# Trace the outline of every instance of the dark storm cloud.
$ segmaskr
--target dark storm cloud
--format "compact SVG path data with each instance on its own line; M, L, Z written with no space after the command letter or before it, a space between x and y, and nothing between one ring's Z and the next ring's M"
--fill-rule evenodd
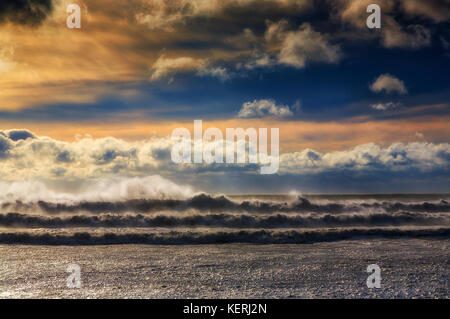
M67 151L63 151L59 153L56 159L58 163L59 162L66 163L70 163L74 161L74 160L70 152Z
M7 138L2 135L4 134L0 134L0 159L6 158L7 156L7 154L11 147L11 143Z
M24 25L33 26L41 24L52 11L53 7L53 3L52 0L0 0L0 23L9 22L16 24Z
M29 138L31 138L33 139L37 137L34 134L27 130L12 130L8 132L8 137L13 141L25 140Z
M2 131L0 131L0 160L2 159L6 159L10 156L9 151L13 148L14 144L13 142L17 142L23 140L31 139L35 139L36 137L33 133L27 130L23 130L17 129L16 130Z

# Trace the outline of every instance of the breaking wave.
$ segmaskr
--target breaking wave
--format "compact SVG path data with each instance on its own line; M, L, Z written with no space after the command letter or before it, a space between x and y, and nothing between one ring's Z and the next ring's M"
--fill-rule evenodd
M181 211L194 210L206 212L235 212L268 213L310 212L327 213L337 213L367 211L371 209L382 210L390 213L403 211L410 212L450 212L450 205L448 201L412 203L385 201L369 203L356 201L347 203L313 203L307 199L299 196L294 201L286 202L252 200L234 201L225 196L213 196L206 194L199 194L186 199L136 199L120 201L83 201L68 203L39 200L35 202L23 202L18 200L14 202L3 202L0 207L4 211L42 211L51 214L80 212L99 213L121 213L126 212L145 213L169 210Z
M87 182L66 193L39 181L17 182L0 182L0 244L84 245L111 244L156 244L275 243L298 243L352 239L360 237L448 237L450 230L450 204L447 197L407 198L400 196L349 199L338 195L328 197L276 196L249 197L241 196L217 196L204 193L197 193L190 187L176 184L158 175L132 178L118 177Z
M63 203L90 202L116 202L141 199L186 199L194 195L194 191L190 186L184 185L179 185L158 175L142 177L114 177L99 179L82 185L82 191L75 191L67 192L59 191L57 186L51 187L40 181L32 180L28 181L0 182L0 204L15 202L34 203L41 201L53 203Z
M182 245L193 244L216 244L239 243L266 244L295 244L365 238L448 238L450 234L450 228L426 229L417 229L413 230L403 229L375 229L357 229L298 231L271 231L267 230L251 231L246 230L225 232L181 232L173 231L165 233L153 233L139 234L128 233L124 234L108 233L96 235L88 233L61 234L5 233L0 234L0 244L56 245L101 245L124 244Z
M80 227L120 227L124 228L139 227L212 227L235 228L309 228L363 226L369 227L374 226L437 226L450 225L450 214L443 214L413 213L409 212L391 213L375 213L328 214L313 214L291 215L283 214L263 215L235 214L198 214L178 216L173 214L149 216L139 214L127 215L102 214L97 216L87 215L81 215L57 217L38 216L14 213L0 214L0 226L9 227L55 228Z

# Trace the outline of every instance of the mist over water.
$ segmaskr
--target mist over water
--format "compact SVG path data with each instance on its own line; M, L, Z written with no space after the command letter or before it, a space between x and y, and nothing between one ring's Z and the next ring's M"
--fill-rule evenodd
M112 177L99 179L84 183L81 189L62 191L56 186L49 186L50 183L38 180L33 180L6 182L0 180L0 203L16 202L33 203L40 201L44 201L54 203L65 203L87 201L107 201L114 202L126 200L141 199L180 199L187 198L194 194L193 188L187 185L179 185L158 175L142 177Z

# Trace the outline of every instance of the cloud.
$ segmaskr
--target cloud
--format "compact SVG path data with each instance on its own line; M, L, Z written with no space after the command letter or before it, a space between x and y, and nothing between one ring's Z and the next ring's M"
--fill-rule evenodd
M176 23L183 23L183 20L189 17L192 17L199 14L208 12L213 7L207 3L209 2L200 2L195 5L195 3L191 1L184 1L180 0L171 1L158 0L154 1L143 1L143 5L146 11L139 12L135 15L136 21L141 24L145 24L150 29L159 29L168 28Z
M430 30L426 28L421 25L409 25L404 27L399 24L392 18L388 18L384 20L386 25L383 29L382 37L383 45L388 48L408 48L415 49L428 46L431 44L431 34Z
M244 65L245 69L250 70L252 70L258 68L268 68L274 66L278 64L277 58L259 50L254 50L248 60Z
M420 132L415 132L414 136L422 140L426 139L425 138L424 134Z
M209 76L218 78L222 81L226 81L231 77L226 68L218 66L211 66L206 59L187 57L166 58L164 55L161 55L151 68L151 80L154 81L169 77L177 73L190 72L194 73L199 76Z
M401 5L404 12L412 16L421 16L429 18L436 22L442 22L450 20L450 1L434 0L408 0L406 1L402 1Z
M333 2L332 8L337 11L337 14L341 21L361 29L367 30L366 20L368 16L367 10L367 6L375 2L372 0L331 0L330 3ZM379 3L381 9L381 13L384 15L391 12L394 6L394 0L385 0Z
M214 67L202 67L198 70L197 74L201 76L208 76L215 77L224 82L228 80L232 77L231 76L226 68L218 66Z
M66 150L62 150L56 157L56 162L69 163L73 162L74 160L70 152Z
M266 22L267 26L267 28L265 34L264 33L265 40L269 42L275 40L283 40L289 28L289 23L286 19L282 19L277 22L268 21Z
M385 102L387 103L382 103L372 104L371 107L376 110L380 111L384 111L390 109L395 108L399 106L399 103L391 102Z
M304 23L296 30L289 30L289 24L287 20L283 19L277 22L266 21L266 31L262 37L257 37L250 28L245 28L243 32L233 37L227 38L226 42L241 50L249 49L245 46L250 44L253 48L250 55L245 53L240 57L247 61L242 62L237 59L228 62L235 65L236 69L243 67L248 70L259 68L266 68L281 64L297 68L304 68L308 62L317 62L334 63L339 61L342 55L339 46L330 44L325 35L315 31L309 23ZM162 54L151 68L152 72L151 80L155 81L182 72L191 72L201 76L209 76L216 77L222 81L228 80L233 76L226 68L217 65L214 59L196 58L188 56L169 58Z
M192 76L212 76L224 81L253 72L261 72L279 65L291 68L303 68L312 62L337 63L342 59L341 44L337 41L344 39L343 32L350 38L362 41L381 40L383 45L390 48L420 48L431 44L431 35L439 27L432 23L447 21L448 4L441 1L402 1L386 0L381 3L383 15L381 33L370 30L363 24L368 16L364 6L368 0L315 1L309 0L142 0L116 1L112 6L110 0L82 0L88 10L82 12L83 32L76 32L62 26L67 16L65 5L68 1L32 0L2 0L0 7L0 110L28 109L45 105L66 103L83 104L95 102L119 87L133 86L139 91L149 80L170 79L178 72L187 72ZM32 25L39 24L40 28L24 28L10 23ZM5 47L14 49L12 54L1 51Z
M232 0L210 0L206 1L190 0L145 0L139 5L140 9L135 15L136 21L147 26L150 30L163 30L174 31L177 26L183 26L196 20L207 19L215 19L225 21L231 17L237 19L240 15L242 19L247 15L243 14L247 12L271 14L271 13L287 13L300 12L311 8L312 4L312 0L242 0L238 1Z
M424 142L404 143L396 143L386 146L369 143L338 151L325 152L307 148L297 151L280 153L280 168L277 175L262 177L259 173L260 165L250 164L188 164L178 165L171 162L170 152L174 142L169 138L155 138L131 142L109 137L96 139L87 137L67 142L40 136L32 139L13 141L0 132L0 175L2 181L17 182L13 186L0 183L0 189L8 190L0 195L18 194L26 199L34 198L38 200L42 193L49 197L48 191L35 183L23 185L23 181L45 181L53 185L60 185L68 188L96 180L104 181L96 188L95 197L100 189L102 194L112 199L142 196L152 196L161 190L161 194L165 194L165 183L157 178L146 180L146 176L159 175L167 178L207 189L236 189L236 185L243 191L249 191L266 186L271 188L276 180L277 188L295 181L305 183L311 180L327 181L339 176L338 180L334 179L340 190L349 189L342 186L342 180L360 185L368 182L366 176L377 179L384 179L389 186L391 182L399 182L396 178L400 176L409 176L408 185L411 181L411 177L420 173L428 181L439 175L444 186L448 184L448 174L450 155L450 144L446 143L437 144ZM95 193L85 188L87 197ZM171 186L178 193L183 193L183 189L178 189ZM370 180L370 185L377 185L374 180ZM225 145L226 141L213 141ZM202 178L197 177L201 172ZM125 177L126 183L121 182ZM443 182L447 177L447 184ZM422 179L420 185L425 183Z
M170 158L159 157L161 148L170 150L172 143L169 139L156 139L140 142L128 142L110 137L97 139L93 139L88 137L82 138L70 143L57 140L46 137L39 137L13 140L2 133L0 137L0 155L3 160L0 169L0 175L3 180L18 180L32 178L63 179L70 180L75 179L98 178L106 176L121 174L142 175L142 171L150 171L157 167L162 168L167 165L158 165L169 162ZM35 136L30 131L27 136Z
M0 131L0 160L4 159L9 157L10 153L9 152L14 146L14 142L20 141L22 140L33 139L37 137L32 133L26 130L10 130L8 131Z
M15 129L17 130L10 130L5 132L9 138L10 139L13 141L25 140L29 138L36 138L36 136L32 133L27 130L19 130Z
M9 71L13 70L16 65L14 61L13 60L14 52L14 48L12 45L8 45L0 40L0 77L5 73L9 72Z
M243 104L241 109L238 114L238 117L243 118L260 118L268 116L272 116L280 118L288 117L293 115L293 113L288 106L281 105L277 105L274 100L263 99L261 100L255 100L251 102L247 102Z
M391 93L395 92L399 94L406 94L407 90L404 84L404 82L394 76L393 76L389 74L382 74L369 86L372 91L378 93L384 91L387 93Z
M326 153L322 153L308 149L301 152L288 153L281 155L280 162L280 171L299 174L310 172L327 172L344 170L355 171L374 171L381 170L400 171L413 168L423 171L427 171L435 169L439 167L445 169L449 167L448 157L450 154L450 144L446 143L441 144L421 143L413 142L415 143L396 143L384 148L372 143L361 145L349 150Z
M1 73L5 73L13 69L15 65L12 61L8 59L3 56L2 55L0 51L0 76L1 74Z
M0 134L0 160L1 160L7 157L7 154L10 149L11 149L12 145L11 141L2 134Z
M165 77L178 72L194 71L203 67L206 62L202 59L195 59L191 57L187 57L167 58L162 54L158 59L152 66L152 71L151 80L158 80Z
M336 63L342 58L342 53L339 45L330 44L328 40L329 36L316 31L312 27L309 23L304 23L294 30L286 19L282 19L277 22L266 21L266 30L260 42L256 42L255 47L244 66L248 70L259 68L269 68L278 65L283 65L298 68L303 68L309 63L313 62Z
M361 38L369 39L374 38L381 38L382 45L387 48L404 48L415 49L431 45L431 30L420 24L407 24L403 19L401 24L397 21L398 17L403 15L432 17L433 21L437 22L446 20L447 14L443 13L447 10L448 5L438 4L439 0L433 1L422 0L412 1L406 0L402 1L396 0L387 0L380 3L382 18L381 17L382 25L381 32L375 33L368 29L366 25L367 14L366 9L369 4L374 2L370 0L339 0L333 5L341 22L353 26ZM355 30L347 32L350 36L354 36Z
M22 25L35 26L41 24L52 11L53 7L53 3L52 0L2 0L0 3L0 23L9 22Z
M308 61L333 63L338 62L342 56L340 48L338 45L333 45L329 43L324 35L319 32L314 31L309 23L303 23L297 31L291 31L286 33L278 57L280 63L299 68L303 68Z

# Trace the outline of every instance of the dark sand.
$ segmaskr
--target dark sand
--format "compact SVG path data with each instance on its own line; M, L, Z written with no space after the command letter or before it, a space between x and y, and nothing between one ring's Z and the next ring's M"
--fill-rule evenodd
M163 246L153 245L65 246L48 246L0 245L0 298L369 298L449 298L450 258L450 239L397 239L365 239L307 244L261 245L240 244ZM66 269L69 264L78 264L81 268L82 289L68 289L66 285ZM369 264L378 264L382 271L381 289L369 289L366 284L367 275L366 269Z

